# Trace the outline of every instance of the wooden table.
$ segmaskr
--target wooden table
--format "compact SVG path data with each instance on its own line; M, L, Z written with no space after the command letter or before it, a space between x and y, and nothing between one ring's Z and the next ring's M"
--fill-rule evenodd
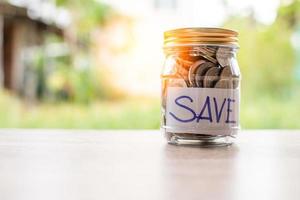
M205 200L224 199L253 200L300 199L300 131L243 131L239 136L237 143L231 147L207 148L184 147L167 145L159 131L107 131L37 130L0 130L0 200L113 200L117 199L140 200L175 200L182 199L186 200L197 199Z

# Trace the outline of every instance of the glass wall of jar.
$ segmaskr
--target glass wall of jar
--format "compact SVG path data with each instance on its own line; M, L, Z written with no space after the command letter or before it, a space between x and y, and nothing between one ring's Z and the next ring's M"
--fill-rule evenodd
M240 128L239 121L240 81L240 72L236 57L236 53L238 49L237 36L237 32L228 29L208 28L187 28L183 29L177 29L165 32L165 37L164 50L166 57L161 76L162 83L161 106L161 128L168 142L172 144L185 145L216 146L224 146L232 144L237 133Z

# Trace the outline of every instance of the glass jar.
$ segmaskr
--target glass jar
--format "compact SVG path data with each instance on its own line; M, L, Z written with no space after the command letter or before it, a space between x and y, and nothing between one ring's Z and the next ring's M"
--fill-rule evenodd
M161 128L169 144L186 145L215 146L224 146L232 144L236 135L240 128L239 121L240 81L240 72L236 57L236 53L238 48L237 32L228 29L212 28L182 28L168 31L164 33L164 50L166 58L161 77L162 82L161 121Z

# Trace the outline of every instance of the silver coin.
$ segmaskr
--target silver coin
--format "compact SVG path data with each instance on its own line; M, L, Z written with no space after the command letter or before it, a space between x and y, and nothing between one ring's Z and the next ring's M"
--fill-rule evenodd
M195 73L195 81L197 86L199 87L203 87L203 80L205 76L205 73L211 68L216 67L215 64L214 64L210 62L206 62L202 64L197 69Z
M223 77L232 77L233 74L232 73L231 67L229 66L227 66L223 68L221 73L220 76Z
M195 79L195 75L196 71L200 66L202 64L206 62L203 60L199 60L195 62L191 65L191 66L189 70L188 78L189 80L190 86L195 87L193 86L197 86Z
M217 46L208 46L207 45L206 50L214 54L216 54L216 52L218 48Z
M217 67L211 67L205 74L205 76L203 82L203 86L206 88L210 88L214 87L215 83L219 80L219 75L221 71L221 68Z
M219 57L217 56L223 57L228 56L232 56L233 54L233 49L229 47L219 47L216 52L216 56Z
M210 51L203 47L201 48L199 48L198 51L200 54L201 55L212 56L215 54L211 52Z
M233 89L235 89L239 87L239 78L235 78L237 77L233 78L233 83L232 81L233 85Z
M213 56L203 55L202 56L202 57L211 62L215 64L218 62L217 59L216 60Z
M208 47L204 47L203 50L206 56L207 55L213 57L216 55L216 51L217 49L216 48Z
M235 56L233 56L230 60L230 64L233 76L238 77L240 76L239 66L238 65L237 60Z
M224 67L220 75L221 79L226 79L230 82L232 86L231 88L235 88L234 89L238 87L239 83L239 76L234 75L232 71L232 68L229 66L225 67Z
M216 52L218 47L207 46L203 46L199 48L199 51L201 51L206 54L214 55Z
M215 85L214 87L217 88L229 89L233 88L233 84L232 80L228 79L220 79Z
M200 57L204 58L209 61L215 63L217 63L217 61L215 57L216 53L216 50L214 50L209 47L200 47L198 48L197 49L197 56L202 56Z
M222 67L229 66L230 64L231 57L235 56L234 55L231 48L225 47L219 47L216 53L216 58L218 62Z

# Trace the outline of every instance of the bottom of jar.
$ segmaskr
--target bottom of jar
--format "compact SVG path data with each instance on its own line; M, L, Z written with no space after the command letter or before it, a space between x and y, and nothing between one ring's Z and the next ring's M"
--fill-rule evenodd
M183 133L179 133L165 132L165 137L167 140L169 144L178 145L196 146L205 147L216 147L227 146L232 145L235 139L235 135L209 135L199 134Z

